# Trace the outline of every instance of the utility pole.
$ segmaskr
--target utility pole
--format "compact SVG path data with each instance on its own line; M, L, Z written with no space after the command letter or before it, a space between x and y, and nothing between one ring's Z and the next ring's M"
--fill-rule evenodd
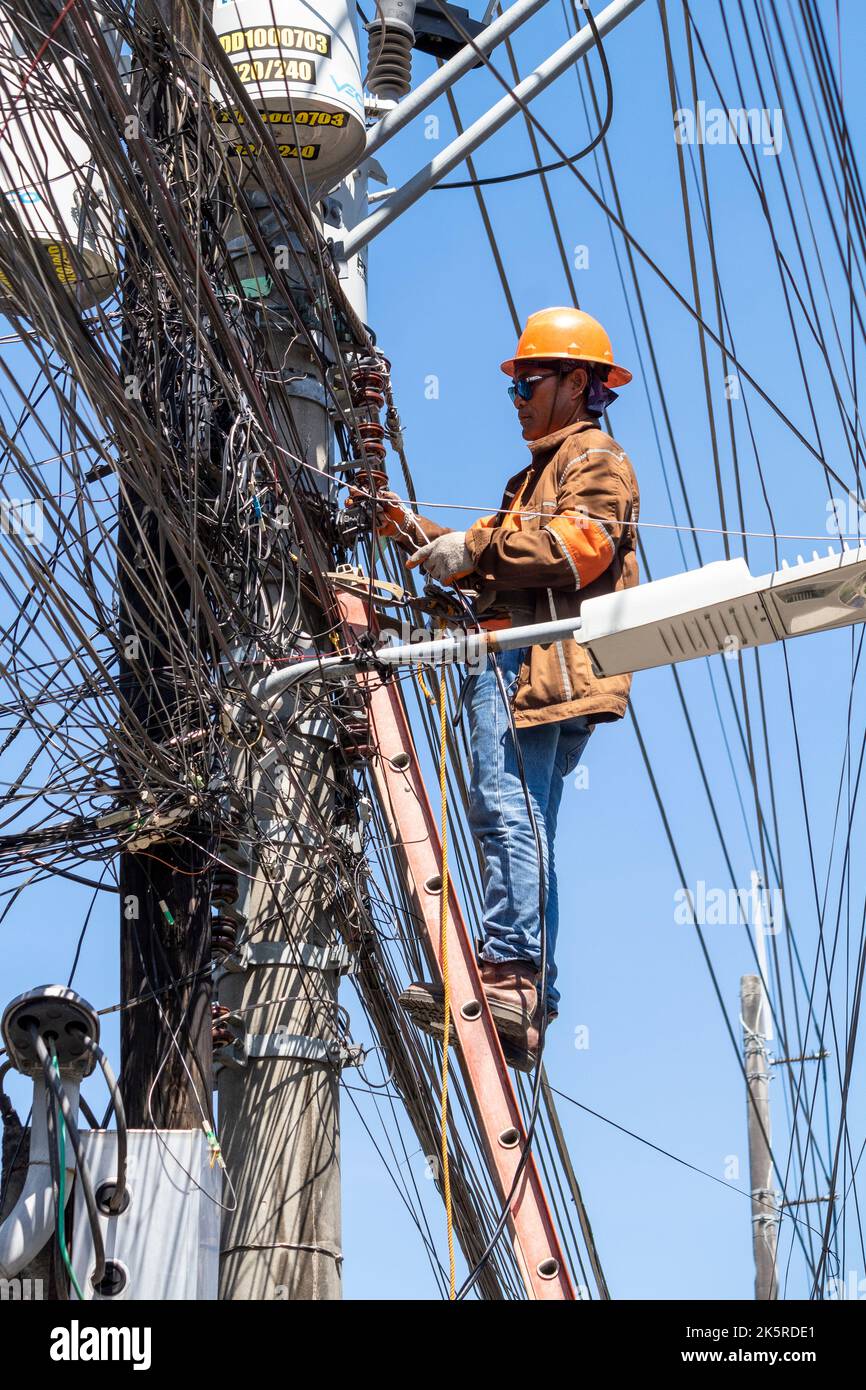
M125 1015L123 1074L131 1123L148 1125L147 1102L152 1093L156 1126L197 1127L209 1101L212 1042L218 1079L220 1141L229 1183L221 1241L221 1299L339 1299L342 1261L339 1150L339 1073L347 1059L337 1001L339 974L348 964L327 891L335 881L332 840L337 779L337 734L326 696L314 686L225 723L226 767L221 786L208 784L221 798L220 826L206 840L190 816L179 848L168 839L146 852L122 857L122 901L137 913L124 927L122 961L124 999L152 988L144 965L159 961L159 979L197 975L195 981ZM332 287L292 192L290 175L264 160L260 170L243 170L246 204L225 232L249 332L265 345L258 375L268 412L266 431L231 457L232 485L276 503L260 535L267 543L254 576L228 567L222 578L234 601L222 633L231 658L223 661L228 703L238 670L288 661L297 642L309 649L330 627L330 618L311 594L314 572L331 566L313 515L327 482L296 488L299 460L303 484L329 472L332 432L324 380L329 335L321 332ZM189 582L174 574L158 498L134 498L123 510L120 539L122 640L147 634L143 657L127 659L123 673L130 712L129 739L140 726L155 742L177 711L177 676L184 655L170 648L189 603ZM200 68L191 60L185 79L211 72L218 56L207 3L202 27L193 0L138 0L138 26L165 27L194 56L205 39ZM151 560L164 556L169 618L135 580L143 529ZM161 112L174 98L176 74L160 63L156 40L154 70L168 73L142 120L151 135L176 134L177 122L160 129ZM230 103L243 106L247 132L262 124L247 91L235 84ZM188 467L198 464L201 435L188 435ZM213 954L217 1003L211 1020L208 971ZM161 1053L167 1022L179 1034L166 1059ZM348 331L361 343L367 335L349 311ZM201 109L211 112L211 93L203 92ZM221 139L217 124L207 124L212 140ZM356 257L349 276L364 273Z
M746 975L741 978L741 1017L743 1026L746 1076L750 1180L752 1199L753 1246L755 1266L755 1298L759 1301L772 1301L778 1298L776 1259L778 1216L777 1195L773 1186L773 1167L770 1146L769 1062L765 1037L761 1031L766 1002L762 981L757 975Z
M318 828L329 821L334 795L334 728L325 721L297 719L296 699L270 708L268 734L228 729L230 774L220 832L207 842L192 813L179 845L168 838L121 859L122 998L136 998L167 979L186 981L123 1014L122 1077L130 1125L198 1129L212 1104L212 1029L218 1048L219 1129L225 1165L233 1190L222 1234L221 1298L246 1300L339 1298L341 1285L339 1158L339 1064L337 986L344 955L331 947L335 934L323 890L328 837ZM128 739L142 730L157 743L178 712L178 676L185 654L172 649L178 629L185 640L183 614L191 611L189 582L175 569L158 499L132 496L122 505L119 540L121 605L122 680L129 710ZM330 425L319 361L301 346L288 307L273 315L264 299L249 303L249 314L266 315L275 473L287 475L285 453L324 471L328 468ZM255 594L244 596L245 576L226 576L246 619L280 639L290 626L307 647L324 625L321 611L265 569ZM138 0L137 24L154 32L154 70L158 70L160 23L193 55L198 49L197 20L183 0ZM179 90L171 66L141 119L152 137L177 127L160 123ZM164 557L164 608L138 579L142 546L147 544L151 565ZM276 544L301 578L304 548L287 525ZM241 630L225 632L235 661L263 660ZM211 1021L211 954L220 962L218 1019ZM237 247L239 279L249 276L253 258L248 247ZM187 467L194 469L202 442L188 434ZM284 713L295 715L291 733L281 723ZM308 260L305 276L317 284L316 269Z
M120 856L121 952L121 999L130 1000L158 992L121 1014L121 1082L128 1123L132 1128L198 1129L210 1107L212 1090L210 992L211 927L206 854L193 813L179 843L168 838ZM120 498L118 548L121 662L120 685L127 707L122 717L128 741L136 743L144 734L158 744L170 736L180 697L174 669L182 669L175 618L180 617L181 641L191 640L183 631L183 616L190 606L190 586L175 562L160 505L128 491ZM178 0L137 0L136 24L156 36L160 20L183 42L192 37ZM140 114L144 128L156 135L170 105L180 104L180 93L168 73ZM165 583L162 602L147 590L147 565L162 562ZM155 424L159 408L159 384L139 383ZM134 765L120 767L121 783L135 788L141 774ZM134 317L136 293L129 287L124 303L129 325ZM124 332L128 366L134 350L133 328Z
M290 700L274 703L267 754L238 751L236 780L246 788L258 850L242 830L237 947L227 958L218 985L220 1028L234 1039L217 1050L220 1129L225 1162L237 1194L237 1208L226 1213L223 1221L220 1297L229 1300L331 1300L341 1298L341 1217L339 1131L339 1083L342 1060L337 1014L339 976L347 961L323 888L328 878L328 838L318 826L332 824L336 738L333 724L312 707L307 718ZM328 469L330 425L318 361L297 345L295 335L272 328L273 364L291 403L294 439L285 445L319 470ZM283 620L284 595L276 582L265 585L264 601L277 625ZM321 611L301 604L309 634L322 629ZM282 721L294 713L291 730Z
M231 778L243 802L238 827L238 894L229 931L236 941L218 967L215 1036L221 1145L237 1204L225 1213L222 1232L220 1297L225 1300L336 1300L342 1293L339 1084L341 1067L355 1060L343 1046L337 987L350 959L328 891L335 880L332 844L341 753L326 691L316 682L309 692L287 694L266 703L267 737L260 745L255 724L246 731L249 747L237 746ZM319 259L301 239L295 213L278 186L258 197L250 180L259 238L283 276L275 286L268 261L238 219L227 237L239 281L261 290L254 308L265 326L268 397L276 471L288 477L288 458L307 464L306 479L322 496L333 464L332 429L324 377L331 335L322 332L330 294ZM273 570L263 572L255 624L284 638L286 661L292 646L313 647L329 624L320 605L305 594L314 562L329 570L331 555L317 536L314 516L303 516L303 538L286 527ZM337 193L344 214L366 209L366 179L354 171ZM351 308L365 319L364 270L357 257L348 272ZM331 198L311 203L316 232L325 239L327 217L341 215ZM283 577L288 567L297 575L298 593L287 595ZM297 332L299 314L312 338ZM355 23L347 11L341 32Z
M756 869L751 872L751 899L756 953L762 989L761 1009L757 1023L757 1029L766 1043L774 1041L773 1021L768 992L770 977L766 938L764 881L762 876ZM778 930L777 924L771 924L774 930Z

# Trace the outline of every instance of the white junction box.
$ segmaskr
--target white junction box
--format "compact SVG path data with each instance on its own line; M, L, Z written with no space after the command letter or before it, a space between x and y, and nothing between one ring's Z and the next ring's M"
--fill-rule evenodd
M72 1266L85 1299L112 1302L120 1300L216 1300L218 1295L221 1171L218 1164L211 1166L212 1153L202 1130L150 1131L132 1130L128 1133L127 1184L129 1200L125 1210L114 1217L100 1211L99 1219L106 1253L115 1285L122 1284L114 1294L100 1295L91 1284L94 1261L93 1241L80 1175L75 1178ZM82 1132L83 1158L96 1195L103 1184L115 1184L117 1173L117 1136L115 1131Z

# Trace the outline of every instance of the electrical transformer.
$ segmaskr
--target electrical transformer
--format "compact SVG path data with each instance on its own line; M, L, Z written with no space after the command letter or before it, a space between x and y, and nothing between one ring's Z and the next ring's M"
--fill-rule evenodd
M21 230L43 246L58 279L76 293L79 304L86 309L112 294L117 282L117 245L109 199L89 149L68 114L75 101L75 72L72 60L32 65L32 59L24 53L14 33L8 7L0 7L0 195L12 212L0 220L1 241ZM9 275L0 263L0 307L15 300L15 286L10 278L11 266L7 261Z
M310 187L320 190L335 184L355 167L365 147L364 101L355 27L345 0L215 0L212 20L219 40L263 123L270 127L278 153L296 179L305 176ZM223 85L215 78L212 87L217 123L238 158L243 161L248 181L261 184L264 178L259 168L261 133L229 99Z

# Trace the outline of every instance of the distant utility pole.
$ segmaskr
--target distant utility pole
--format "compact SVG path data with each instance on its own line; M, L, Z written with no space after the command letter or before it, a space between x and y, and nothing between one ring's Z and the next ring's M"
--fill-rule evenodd
M770 1107L769 1094L770 1066L762 1027L766 1006L766 999L761 979L753 974L741 978L741 1015L743 1024L747 1097L750 1180L752 1199L753 1246L755 1266L755 1298L759 1301L772 1301L778 1298L776 1263L778 1216L777 1194L773 1185L773 1167L770 1146Z

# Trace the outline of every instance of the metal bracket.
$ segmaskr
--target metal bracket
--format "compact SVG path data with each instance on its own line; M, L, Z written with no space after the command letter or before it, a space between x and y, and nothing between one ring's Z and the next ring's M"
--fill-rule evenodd
M327 404L327 397L324 387L318 379L312 376L285 375L282 379L281 384L284 391L287 395L311 400L325 408Z
M353 974L356 964L348 946L344 944L332 946L318 946L308 943L299 946L277 942L242 943L242 944L219 965L213 974L216 983L226 974L242 973L253 967L271 966L301 968L324 972L335 971L342 975Z
M299 737L318 740L323 743L334 746L338 744L338 735L336 726L333 720L327 716L319 716L314 718L298 721L294 726L293 732Z
M267 1034L244 1034L237 1037L234 1042L216 1050L214 1056L215 1072L225 1066L245 1070L249 1061L276 1058L284 1060L306 1061L332 1066L339 1070L362 1065L365 1057L364 1049L359 1043L348 1046L305 1035L278 1032Z
M173 830L192 818L200 798L194 797L190 805L179 807L164 813L150 813L142 825L139 820L140 829L134 828L129 838L124 840L119 836L124 852L134 854L154 844L162 843L171 839ZM125 812L125 821L129 824L130 814Z

